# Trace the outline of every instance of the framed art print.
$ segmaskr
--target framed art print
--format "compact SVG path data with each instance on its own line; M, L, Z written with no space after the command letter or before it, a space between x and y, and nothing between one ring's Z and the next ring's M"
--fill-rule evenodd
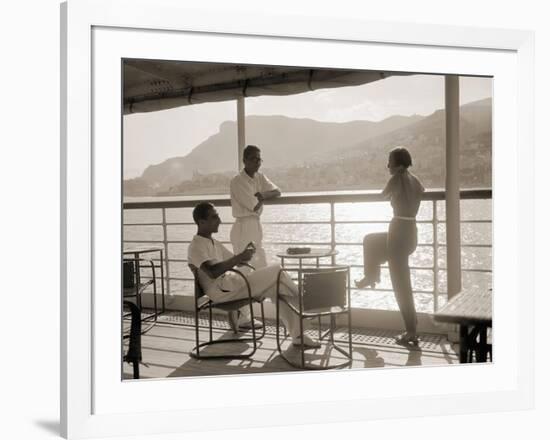
M280 425L518 409L532 406L532 164L533 36L530 32L378 23L356 19L328 20L313 17L240 15L226 11L193 9L168 0L132 3L73 0L62 5L62 192L64 241L62 248L62 428L66 438L180 432L192 430ZM240 417L244 407L251 417Z

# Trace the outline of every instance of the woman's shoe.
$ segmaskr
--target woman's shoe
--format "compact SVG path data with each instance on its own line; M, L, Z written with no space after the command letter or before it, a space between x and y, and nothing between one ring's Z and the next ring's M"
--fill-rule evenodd
M367 277L364 277L360 280L355 280L355 287L361 289L369 287L373 288L376 286L376 282L371 280Z
M407 333L402 333L404 334L397 335L395 338L395 342L400 345L407 345L411 344L415 346L418 346L419 342L418 336L416 335L411 335Z

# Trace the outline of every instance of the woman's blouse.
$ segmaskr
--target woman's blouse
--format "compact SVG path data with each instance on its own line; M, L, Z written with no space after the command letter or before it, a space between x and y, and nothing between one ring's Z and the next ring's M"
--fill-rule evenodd
M384 195L389 198L393 209L394 216L400 217L415 218L418 212L422 196L425 189L418 178L406 170L396 172L390 179L383 191Z

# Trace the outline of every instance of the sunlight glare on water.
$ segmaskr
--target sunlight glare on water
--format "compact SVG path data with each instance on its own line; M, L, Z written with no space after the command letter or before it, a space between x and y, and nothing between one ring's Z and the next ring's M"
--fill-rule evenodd
M284 251L290 246L305 245L316 248L331 248L331 209L328 203L293 205L266 205L262 217L264 233L264 246L269 262L280 262L276 254ZM365 234L386 231L392 216L391 206L386 202L336 203L334 211L335 220L336 264L351 265L351 280L361 278L363 260L362 241ZM433 312L434 258L433 202L423 201L417 219L419 245L410 258L411 276L418 311ZM492 280L492 274L485 272L469 272L465 269L492 270L492 223L461 223L462 243L463 289L488 289ZM166 212L168 248L168 259L173 260L169 264L170 277L181 278L192 278L186 262L188 243L196 231L191 214L193 208L169 208ZM163 242L162 213L161 209L124 210L124 222L142 225L124 227L125 248L136 245L132 241L148 241L157 246ZM378 287L390 291L376 290L352 290L352 302L354 307L397 310L387 269L383 269L381 282ZM461 200L461 217L462 221L492 220L492 200ZM440 304L446 300L446 271L445 222L439 222L437 229L439 271L437 277ZM217 207L223 223L216 238L221 241L231 250L229 237L232 220L231 207ZM188 280L170 280L171 294L192 294L192 283ZM437 203L437 219L445 219L445 204L441 201ZM273 224L273 222L288 222L291 224ZM184 225L170 225L170 223L188 223ZM321 263L330 264L330 258ZM471 246L482 244L490 247ZM147 242L139 245L147 247Z

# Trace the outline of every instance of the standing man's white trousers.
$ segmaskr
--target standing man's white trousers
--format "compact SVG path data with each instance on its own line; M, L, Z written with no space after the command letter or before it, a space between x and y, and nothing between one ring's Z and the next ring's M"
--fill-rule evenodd
M257 269L267 266L267 261L265 251L262 244L263 232L259 216L248 216L236 218L230 233L230 238L233 248L233 253L237 254L242 252L250 242L253 242L256 248L255 255L249 263Z

